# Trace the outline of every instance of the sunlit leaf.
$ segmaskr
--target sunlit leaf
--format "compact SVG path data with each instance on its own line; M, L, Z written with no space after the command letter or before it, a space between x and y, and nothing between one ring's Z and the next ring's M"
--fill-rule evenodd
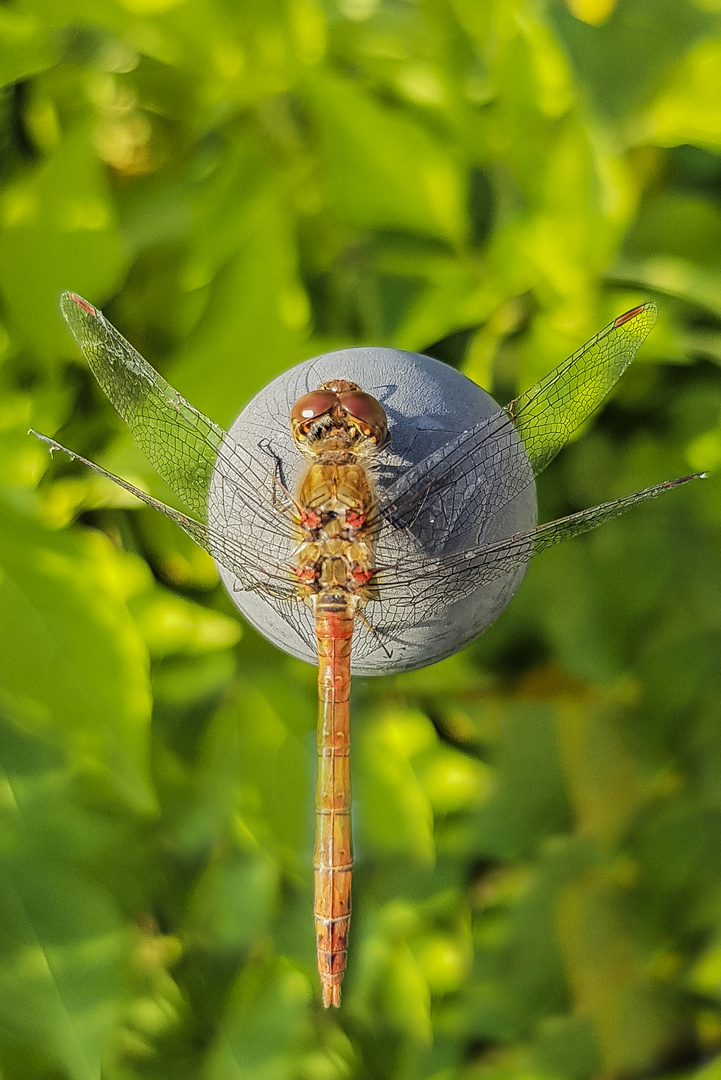
M43 358L62 348L67 353L67 338L57 307L60 292L70 284L92 296L105 296L118 282L125 268L125 259L115 212L101 167L85 132L79 128L70 139L63 140L54 154L28 175L6 187L0 198L0 282L9 321L23 343L35 348ZM34 274L35 280L32 296L28 295L26 281ZM42 267L42 275L37 278L37 267Z
M380 717L364 726L357 750L357 755L362 765L359 777L358 808L361 843L371 849L388 854L403 852L424 861L433 859L432 814L428 796L413 768L413 755L433 742L434 738L426 720L417 715L399 713Z
M124 795L145 804L152 799L148 769L148 728L150 703L146 653L123 599L124 567L104 541L90 534L50 533L4 506L0 542L0 631L4 660L0 682L2 701L37 731L67 747L82 765L110 777Z
M29 77L51 66L57 60L47 31L40 19L29 12L18 13L9 9L4 9L0 18L0 84L4 86Z
M4 862L0 890L2 917L0 987L0 1051L4 1066L15 1067L34 1055L79 1080L95 1080L111 1039L118 1036L129 988L127 980L132 939L128 926L110 892L88 878L76 862L96 863L99 821L79 803L63 754L43 740L30 737L5 718L0 726L0 769L3 793L0 821Z
M330 201L336 213L347 222L365 228L404 229L415 233L459 240L464 230L463 183L448 148L408 118L385 109L347 81L342 81L326 73L314 72L303 85L324 141L326 174Z
M281 962L253 965L237 982L220 1026L219 1037L210 1054L205 1075L210 1080L279 1080L291 1079L295 1074L294 1049L305 1029L304 1010L308 989L302 976Z
M721 61L721 43L716 38L703 42L685 56L675 68L669 81L644 118L645 136L659 145L669 146L691 143L718 149L721 145L721 109L715 89L715 74Z

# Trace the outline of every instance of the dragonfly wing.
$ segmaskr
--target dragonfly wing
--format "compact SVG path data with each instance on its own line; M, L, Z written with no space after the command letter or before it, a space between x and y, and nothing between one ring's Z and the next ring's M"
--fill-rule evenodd
M256 607L272 606L310 650L314 648L314 638L298 594L297 579L289 565L296 531L293 500L283 488L276 457L260 448L255 455L186 401L120 334L97 309L72 292L62 294L61 310L94 375L153 466L191 510L193 517L181 513L45 436L40 436L54 449L61 449L175 521L229 573L227 588L256 597Z
M495 532L495 517L533 483L533 472L523 444L512 422L503 409L445 445L411 468L379 496L377 510L379 519L389 521L394 528L406 529L416 536L428 554L440 554L453 537L462 536L472 524L481 531L475 539L480 544Z
M575 429L592 414L628 366L656 319L656 306L650 302L621 315L541 381L507 405L414 466L385 491L379 500L378 513L397 528L426 528L420 522L433 520L436 535L430 538L430 551L438 551L438 540L444 527L447 536L459 532L463 524L477 514L489 522L527 487L560 450Z
M663 482L638 492L610 501L588 510L578 512L540 527L535 531L534 546L534 555L565 540L592 530L632 508L691 481L706 478L707 473L703 472Z
M104 317L101 312L75 294L67 292L61 296L61 310L91 370L113 405L129 427L136 441L154 467L194 514L204 517L211 473L226 433L189 404L122 336Z
M208 501L216 465L221 462L223 475L232 483L236 498L253 505L254 510L276 533L289 531L273 506L275 477L270 460L266 463L248 453L220 427L185 400L123 337L105 318L102 313L76 294L65 292L61 298L61 310L94 375L111 402L130 429L136 441L156 470L195 515L203 520L208 518ZM215 507L216 515L223 512Z
M481 548L453 553L431 560L421 555L404 560L403 565L379 570L380 598L395 609L407 606L416 611L419 603L438 604L440 597L451 595L454 601L460 600L502 576L525 566L535 554L567 539L589 531L632 508L690 481L706 477L705 472L668 481L541 526L533 530Z
M512 420L523 442L535 475L542 471L565 444L570 436L597 408L627 368L655 323L657 312L656 304L646 303L619 316L547 376L506 406L505 412Z
M267 599L279 601L295 601L297 594L297 580L288 567L272 559L265 560L236 536L225 531L220 532L212 526L200 522L156 499L127 481L64 446L55 440L31 429L32 434L47 444L52 451L61 451L101 475L110 480L148 505L171 519L199 545L230 571L244 589L261 592ZM280 611L280 604L275 605Z

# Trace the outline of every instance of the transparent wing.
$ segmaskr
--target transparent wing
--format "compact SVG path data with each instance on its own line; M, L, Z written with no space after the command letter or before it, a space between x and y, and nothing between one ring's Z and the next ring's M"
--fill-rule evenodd
M288 564L259 552L253 543L245 544L237 531L219 530L211 525L200 522L156 499L129 482L69 449L53 439L31 429L30 433L48 445L52 451L60 451L113 482L148 505L171 519L201 547L233 574L240 589L259 592L303 639L309 648L315 650L315 639L309 611L300 602L297 586L297 578Z
M430 602L447 591L459 601L499 577L527 564L534 555L567 539L592 530L632 508L693 480L705 478L705 472L668 481L541 526L529 532L514 536L479 549L456 552L431 560L421 554L404 560L403 564L393 567L379 567L379 585L383 601L415 608L419 602Z
M377 511L397 528L418 529L426 546L441 552L454 532L461 533L464 523L480 517L489 521L525 489L562 448L574 430L589 417L625 371L656 319L656 306L650 302L621 315L541 381L506 406L413 467L380 496Z
M297 577L289 564L297 537L297 505L281 485L277 458L269 450L250 453L221 428L197 410L167 383L95 308L76 294L67 292L61 297L61 310L94 375L153 466L189 508L193 517L176 510L49 438L39 435L52 449L62 450L173 520L233 575L232 589L259 594L298 635L310 651L315 651L311 612L298 595Z
M630 364L655 323L657 312L656 304L646 303L619 316L551 373L506 406L505 411L521 437L535 476L542 471L565 444L570 436L597 408Z
M276 478L270 458L266 463L241 447L220 427L192 406L134 349L97 309L75 294L66 291L61 298L61 310L93 374L152 465L196 517L206 521L213 473L217 463L221 461L223 474L233 482L239 498L252 505L258 516L276 532L292 533L291 525L274 508Z
M60 451L113 482L159 512L170 518L200 546L225 566L247 589L260 589L266 594L283 598L291 598L292 593L297 590L297 580L290 567L271 559L265 560L249 545L244 544L238 536L219 533L213 526L200 522L155 498L129 482L61 444L55 440L31 429L31 433L49 446L52 451Z

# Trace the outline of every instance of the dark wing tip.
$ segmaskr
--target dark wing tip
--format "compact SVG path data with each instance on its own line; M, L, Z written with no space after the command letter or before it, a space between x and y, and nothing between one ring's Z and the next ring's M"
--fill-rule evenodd
M613 323L614 328L619 327L642 313L646 313L647 317L651 320L651 323L655 322L658 310L655 302L647 302L631 309L616 318Z
M66 318L71 317L74 312L73 308L78 307L87 314L94 317L99 314L97 310L90 303L80 296L70 291L64 291L61 295L60 303L61 311Z
M707 478L709 474L707 470L699 473L689 475L665 482L666 483L660 486L667 487L674 487L698 479L703 479Z

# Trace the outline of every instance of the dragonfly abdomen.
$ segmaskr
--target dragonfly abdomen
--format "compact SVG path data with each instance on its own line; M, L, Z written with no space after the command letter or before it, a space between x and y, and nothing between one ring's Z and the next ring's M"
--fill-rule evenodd
M314 856L314 910L318 964L325 1007L340 1005L340 985L344 975L351 910L351 884L352 858L350 771L349 766L350 738L350 661L353 626L352 606L344 596L318 596L315 615L318 656L319 711L317 745L318 761L316 797L316 836Z

